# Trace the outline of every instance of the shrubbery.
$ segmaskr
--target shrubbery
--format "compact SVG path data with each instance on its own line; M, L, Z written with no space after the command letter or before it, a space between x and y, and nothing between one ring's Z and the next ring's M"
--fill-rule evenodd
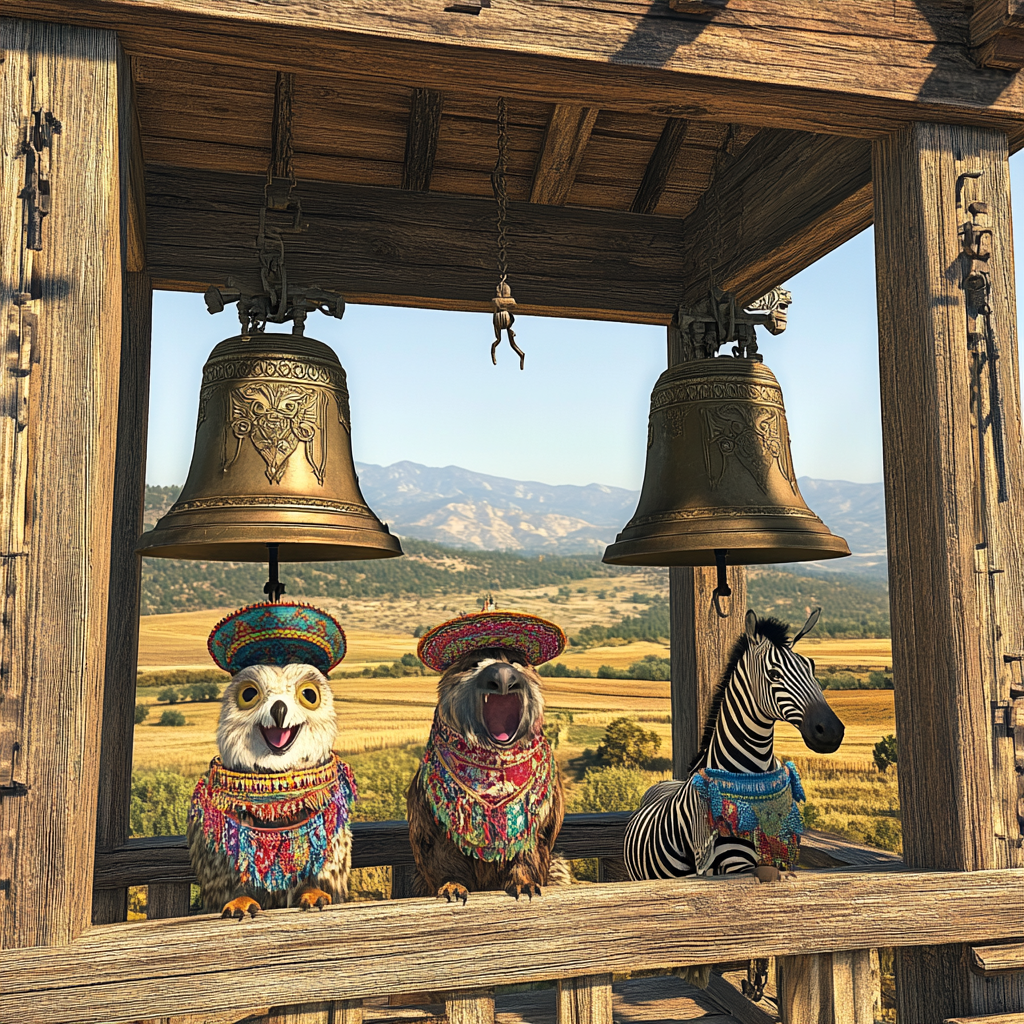
M157 696L158 701L166 702L173 704L182 698L177 689L171 686L167 686L160 690Z
M146 705L137 703L135 706L134 718L135 724L140 724L149 716L149 709Z
M884 772L892 765L896 765L898 758L898 745L896 736L892 733L882 737L875 745L873 749L873 761L880 772Z
M630 718L623 717L615 720L608 725L603 742L597 747L597 757L602 764L609 766L642 769L649 765L661 747L661 738L656 732L644 730L637 722Z
M180 835L185 832L190 799L196 780L171 771L144 769L132 772L130 815L130 835L135 836Z
M589 769L581 782L573 786L569 792L566 807L567 813L590 813L636 810L644 793L652 785L664 778L664 774L640 770L633 768L612 766Z
M185 690L196 684L210 684L219 687L225 684L230 678L228 673L214 669L177 669L172 671L154 672L139 672L137 679L137 687L173 687Z
M175 727L184 726L186 722L185 716L180 711L174 710L165 710L161 716L158 725Z
M647 655L641 660L633 663L626 669L621 670L605 665L598 668L597 678L622 679L656 681L666 681L670 679L670 660L656 655Z
M548 662L538 667L538 672L542 677L565 678L593 678L594 674L591 670L579 668L571 668L560 662Z
M871 671L866 679L846 671L829 670L819 678L819 682L823 689L832 690L852 690L893 689L893 678L891 672Z

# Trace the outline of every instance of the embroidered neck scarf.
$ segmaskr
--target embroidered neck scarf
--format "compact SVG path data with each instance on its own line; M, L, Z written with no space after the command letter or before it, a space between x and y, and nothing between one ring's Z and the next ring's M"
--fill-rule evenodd
M239 773L224 768L219 756L212 761L208 773L199 780L193 794L188 818L199 823L209 848L223 854L237 871L243 883L271 892L285 891L299 882L320 874L332 839L348 827L351 806L356 798L355 783L349 766L334 753L324 765L278 773Z
M802 816L797 803L806 799L796 768L790 760L776 770L763 773L731 773L716 769L699 769L690 780L705 802L712 836L742 838L752 843L762 865L771 865L783 870L793 870L798 858L800 836L803 832Z
M501 751L471 746L435 714L419 777L435 820L463 854L486 861L507 860L516 854L535 848L539 824L547 819L554 797L556 765L550 745L543 735L521 741Z

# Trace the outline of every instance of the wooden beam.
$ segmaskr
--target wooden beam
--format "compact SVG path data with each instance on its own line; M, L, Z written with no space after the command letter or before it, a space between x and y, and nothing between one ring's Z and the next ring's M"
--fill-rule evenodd
M556 999L556 1024L613 1024L612 989L612 975L608 973L559 979L557 984Z
M22 499L13 501L6 485L17 469L4 455L0 560L5 598L0 716L0 786L0 831L0 942L5 961L13 947L67 944L90 923L109 581L122 318L122 278L128 230L121 185L125 128L119 121L119 93L130 70L114 33L0 18L1 91L0 148L6 162L0 178L0 281L0 319L8 333L7 352L20 350L26 392L5 392L8 409L18 408L22 436L30 446ZM62 124L40 161L49 171L50 209L34 252L22 234L27 166L23 145L34 111L48 112Z
M904 860L915 866L968 871L1021 862L1016 829L1016 787L1012 766L1012 738L995 726L991 702L1010 698L1010 677L1002 654L1024 648L1021 602L1021 450L1007 144L1004 134L981 129L918 124L874 145L875 232L883 441L891 590L896 722L900 743L900 791ZM967 969L963 946L904 951L897 956L897 1012L903 1020L932 1020L976 1011L980 997ZM976 380L969 344L959 228L971 219L966 203L985 202L992 231L988 299L1002 355ZM1000 380L1002 415L999 444L995 443L988 409L977 419L974 395L992 403L990 368ZM1024 997L1024 991L1007 982L1000 997L998 979L986 982L985 1010ZM994 475L1000 446L1007 474L1008 500L997 501ZM962 177L981 171L980 180Z
M987 68L996 68L1014 72L1024 68L1024 3L1020 0L975 0L970 23L970 37L972 53L980 65Z
M1011 944L980 947L976 947L971 950L971 965L973 970L984 976L988 976L1006 973L1013 973L1024 972L1024 943L1011 943Z
M965 53L969 13L964 5L932 0L898 0L880 5L848 0L796 5L784 0L729 6L710 17L679 15L660 3L617 3L570 10L566 5L524 0L472 19L445 11L435 0L408 0L399 11L337 0L310 7L295 0L257 8L245 0L6 0L5 12L14 16L116 29L129 52L303 73L312 65L325 75L351 73L420 87L685 117L879 137L914 119L983 124L1012 131L1024 119L1024 84L1000 71L978 68Z
M987 1014L983 1016L947 1018L942 1024L1024 1024L1024 1012L1013 1012L1005 1014Z
M871 149L864 141L777 130L760 132L719 175L683 224L683 256L689 271L681 301L688 305L706 297L710 278L744 302L756 299L869 226L872 220Z
M721 176L704 204L681 226L676 220L615 212L509 204L510 272L520 312L668 324L682 296L681 281L700 298L707 291L693 285L692 267L704 268L714 252L722 285L736 288L745 299L755 298L871 224L869 147L855 140L761 131ZM323 286L340 285L349 301L487 311L494 284L494 208L492 200L300 180L299 190L310 227L306 233L289 238L289 271ZM263 176L149 167L147 215L150 270L156 287L201 290L230 276L256 284L252 240Z
M689 122L683 118L668 118L651 157L646 167L644 175L630 208L631 212L645 214L653 214L683 149Z
M599 112L598 108L559 104L552 110L535 168L530 197L530 203L563 206L567 200Z
M433 90L417 88L412 91L410 111L407 130L402 188L406 190L425 192L429 191L440 131L443 103L443 94Z
M316 977L318 999L332 1000L527 983L592 974L650 970L772 956L867 948L882 936L891 945L942 943L957 938L974 943L1012 936L1020 927L1018 900L1024 868L985 872L803 873L785 884L761 885L751 877L618 883L587 887L550 887L538 901L515 901L503 893L474 892L465 908L429 898L340 905L314 915L296 910L269 911L242 925L210 915L182 920L109 925L93 929L74 944L57 949L6 950L0 980L0 1020L16 1019L21 1024L96 1024L228 1009L239 1002L239 971L259 981L259 1000L285 1006L308 998L310 977Z
M120 849L97 852L94 885L98 890L150 884L181 884L195 881L184 836L132 838ZM595 814L568 814L558 838L556 851L569 858L617 858L621 856L625 828L632 811ZM353 822L353 867L389 866L404 869L414 865L406 821ZM897 855L857 844L834 834L806 829L801 846L801 866L817 868L851 865L877 870L892 869L903 864Z

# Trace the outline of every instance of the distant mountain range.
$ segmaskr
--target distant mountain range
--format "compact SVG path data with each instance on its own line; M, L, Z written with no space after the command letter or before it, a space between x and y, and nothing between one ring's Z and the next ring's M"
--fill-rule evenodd
M454 467L435 468L401 461L387 467L357 464L363 494L373 509L399 534L465 549L510 550L564 554L601 553L634 513L640 493L636 491L596 484L584 486L545 484L533 481L517 481ZM798 482L806 501L834 532L846 538L854 558L807 564L820 569L854 571L883 576L887 567L883 484L860 484L803 477Z
M640 492L597 484L581 486L518 481L453 467L434 468L406 461L385 467L357 463L362 492L370 506L401 537L415 538L462 549L548 553L562 555L601 554L634 513ZM797 570L843 571L884 577L886 573L886 545L883 485L801 478L798 482L805 500L830 528L848 541L854 557L782 567ZM168 487L147 489L147 527L152 525L174 500L180 488Z

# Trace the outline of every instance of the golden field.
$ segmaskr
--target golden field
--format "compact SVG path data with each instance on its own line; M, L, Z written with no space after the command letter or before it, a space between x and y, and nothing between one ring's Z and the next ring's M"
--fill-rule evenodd
M336 748L343 753L352 754L425 742L434 707L436 676L406 677L399 679L362 677L332 680L339 726ZM662 738L661 753L668 757L671 747L669 683L624 680L547 678L545 686L549 717L572 712L574 727L559 744L560 761L576 756L586 747L597 747L607 723L622 715L634 716ZM202 771L216 752L215 734L219 703L179 703L174 706L186 716L186 726L171 728L155 724L168 705L157 702L157 688L139 690L138 702L150 706L149 718L135 729L135 767L171 768L191 775ZM827 691L827 699L848 728L844 745L828 758L808 752L795 729L781 724L777 729L777 748L785 755L832 762L870 763L872 748L880 736L894 731L893 692L878 690ZM141 619L139 667L149 672L180 667L211 668L205 642L210 630L229 610L217 610L147 617ZM347 672L391 661L417 649L412 633L363 628L345 619L350 654L342 665ZM821 668L828 666L879 668L892 664L888 640L804 640L801 647ZM570 666L595 670L603 664L622 669L649 654L668 657L666 644L634 643L569 652L560 660Z

